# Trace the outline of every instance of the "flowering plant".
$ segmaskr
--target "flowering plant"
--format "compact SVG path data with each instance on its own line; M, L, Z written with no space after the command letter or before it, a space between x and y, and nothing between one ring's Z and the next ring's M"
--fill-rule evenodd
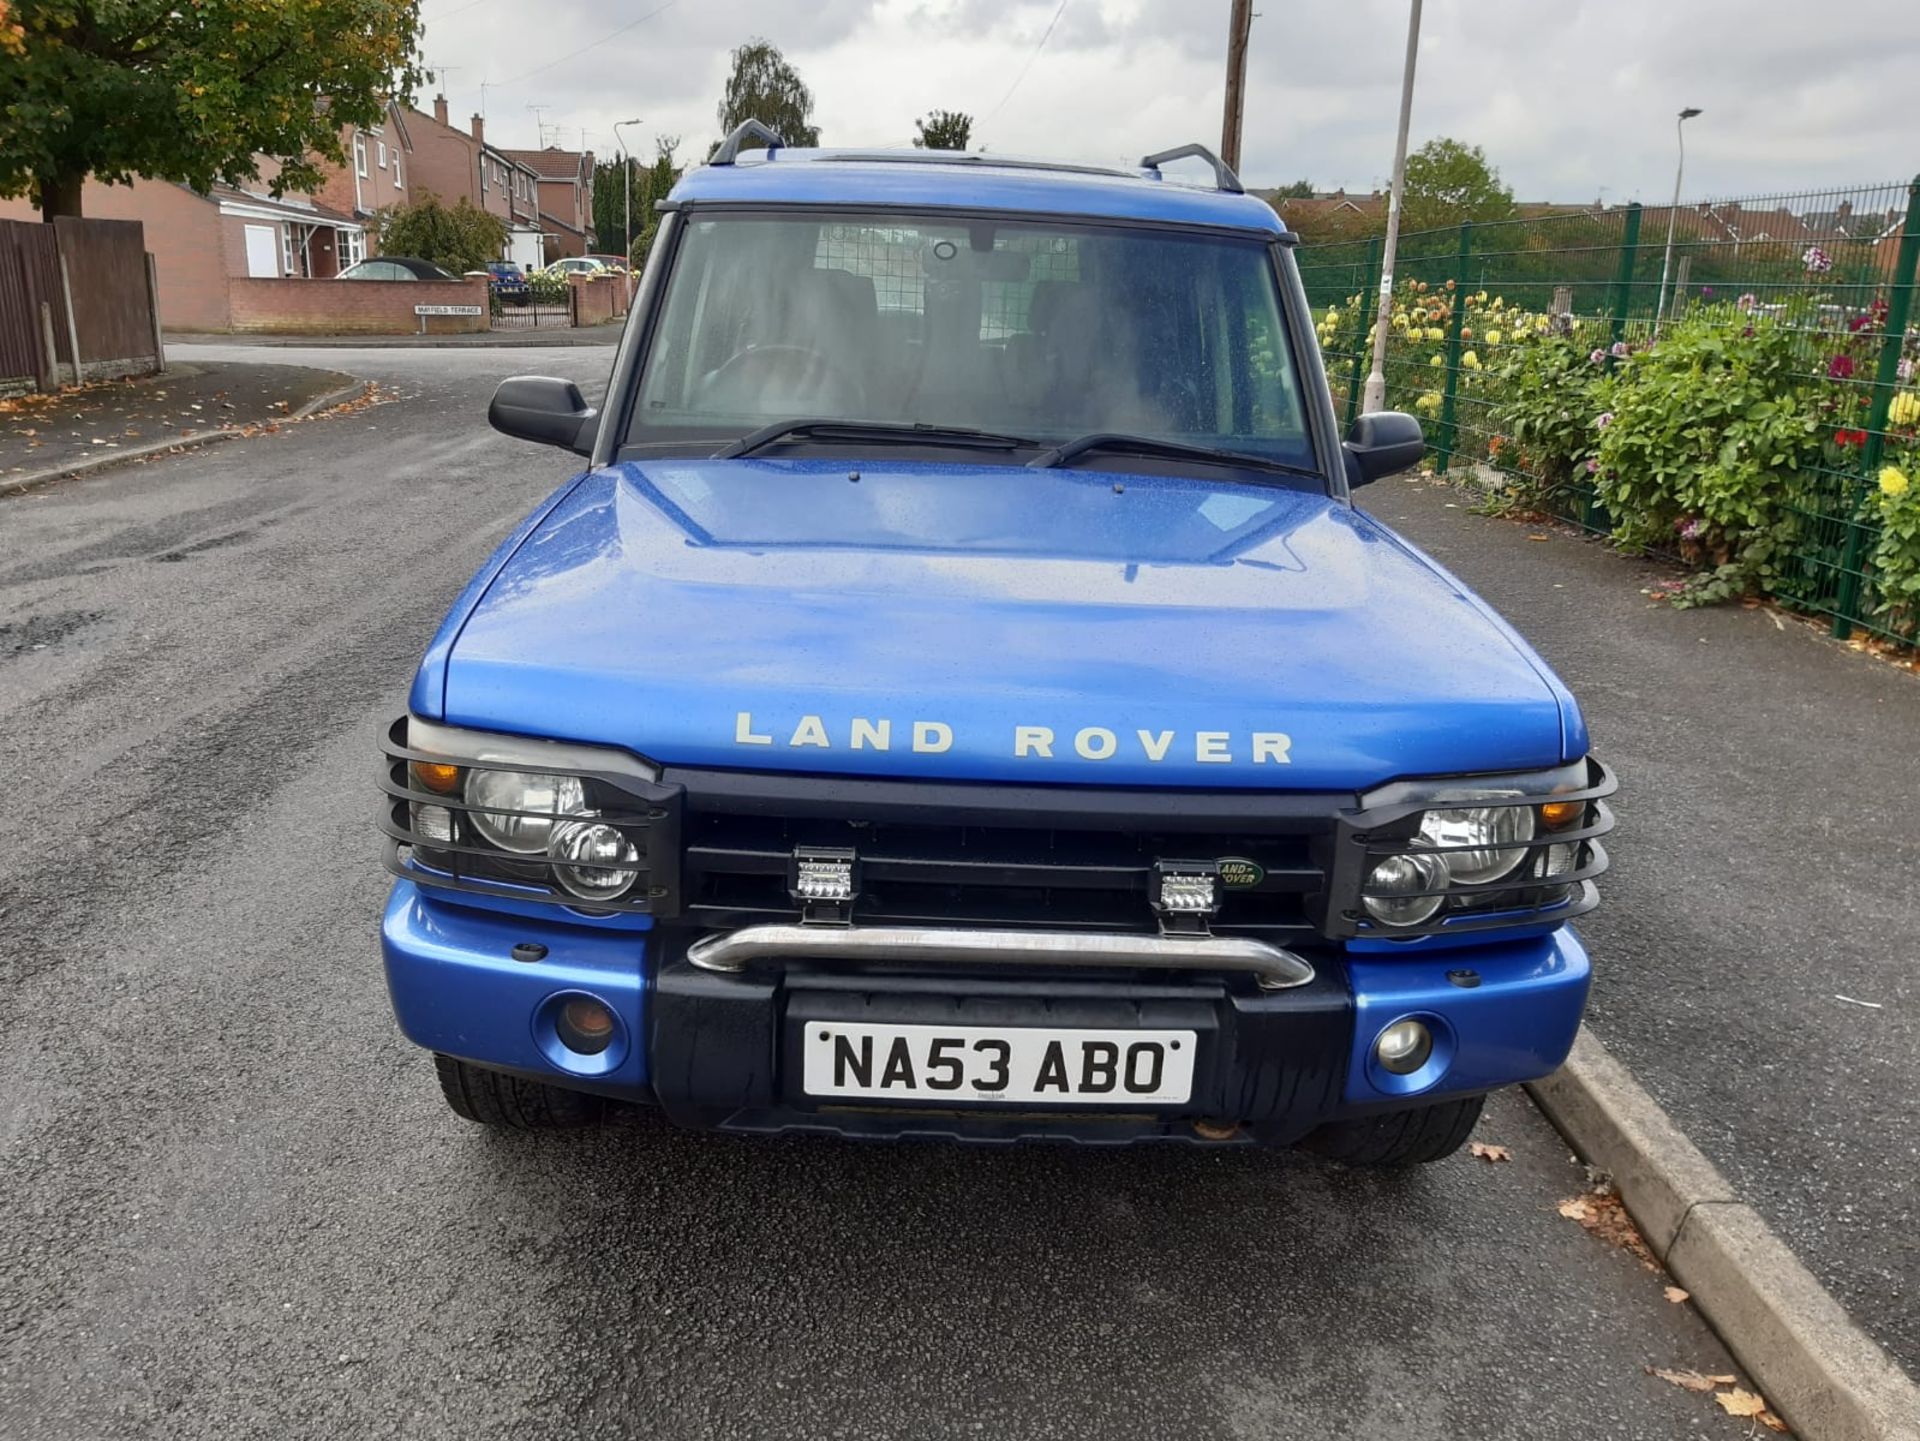
M1890 464L1882 467L1867 507L1879 522L1879 533L1870 559L1875 612L1894 629L1905 632L1911 641L1920 629L1920 488L1902 465Z
M1802 263L1808 273L1823 273L1832 269L1833 261L1829 254L1819 245L1811 245L1803 252Z

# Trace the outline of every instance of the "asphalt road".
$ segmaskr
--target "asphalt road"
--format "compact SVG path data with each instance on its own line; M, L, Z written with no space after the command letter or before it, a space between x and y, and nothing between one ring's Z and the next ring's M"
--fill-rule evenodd
M486 432L483 401L499 375L536 367L600 387L605 351L328 352L314 362L386 381L394 403L0 500L0 775L11 799L0 818L0 1435L30 1437L561 1435L924 1437L1740 1437L1750 1428L1642 1368L1735 1369L1690 1306L1666 1301L1661 1277L1555 1213L1585 1182L1557 1137L1518 1094L1497 1098L1478 1134L1513 1151L1501 1165L1463 1156L1406 1176L1356 1174L1280 1153L859 1146L820 1140L749 1141L672 1133L638 1116L603 1132L561 1137L493 1136L444 1111L427 1061L395 1033L377 963L376 918L386 885L373 828L375 743L439 614L499 536L567 471L565 459Z
M1579 924L1597 960L1589 1024L1829 1288L1909 1372L1920 1376L1920 1240L1915 1227L1915 1176L1920 1173L1920 888L1920 678L1831 640L1822 629L1740 606L1680 612L1651 602L1642 588L1675 572L1619 556L1572 533L1475 515L1468 494L1428 483L1393 479L1362 495L1367 507L1427 549L1521 628L1581 699L1597 751L1621 773L1620 823L1602 909Z

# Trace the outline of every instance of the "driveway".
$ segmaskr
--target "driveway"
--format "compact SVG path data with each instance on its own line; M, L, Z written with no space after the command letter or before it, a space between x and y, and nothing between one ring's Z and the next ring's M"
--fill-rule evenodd
M10 780L0 842L0 1434L54 1437L454 1435L1248 1437L1741 1437L1750 1427L1643 1368L1736 1371L1689 1305L1666 1300L1662 1277L1558 1215L1555 1204L1587 1183L1558 1138L1517 1092L1495 1098L1479 1136L1512 1149L1507 1163L1466 1156L1408 1175L1353 1174L1283 1153L881 1147L684 1135L636 1116L602 1132L554 1137L486 1134L444 1111L427 1060L395 1033L377 959L376 741L434 624L479 560L568 469L564 457L493 436L481 416L498 377L540 368L600 389L605 352L272 350L274 361L337 368L380 381L394 402L0 501L0 615L32 644L0 645L0 772ZM1693 1062L1665 1054L1727 1006L1708 981L1678 986L1747 879L1752 847L1728 844L1663 878L1654 801L1674 763L1609 724L1602 739L1632 782L1618 900L1599 934L1610 1041L1640 1026L1672 1099ZM1777 792L1732 753L1714 771L1730 837ZM1777 885L1770 905L1830 906L1823 879ZM1676 1022L1631 982L1656 968L1685 1007ZM1720 893L1675 936L1698 880ZM1811 1034L1798 1018L1772 1017L1768 1037ZM1882 975L1846 982L1893 1003Z

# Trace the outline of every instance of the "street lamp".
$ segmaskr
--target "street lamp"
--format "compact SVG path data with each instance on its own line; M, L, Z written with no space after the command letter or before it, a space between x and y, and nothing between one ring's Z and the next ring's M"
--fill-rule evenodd
M1684 165L1684 122L1703 113L1700 108L1688 107L1679 111L1676 126L1679 154L1673 198L1669 213L1669 220L1655 324L1656 331L1665 317L1668 300L1668 288Z
M614 124L613 129L617 142L622 149L625 211L623 229L623 251L628 258L629 270L631 266L632 231L631 224L631 193L632 183L630 150L620 133L621 126L639 124L643 118L635 117Z
M1410 15L1396 145L1375 326L1372 368L1364 385L1363 411L1379 411L1385 404L1384 366L1387 346L1393 275L1404 186L1406 157L1423 0L1411 0Z

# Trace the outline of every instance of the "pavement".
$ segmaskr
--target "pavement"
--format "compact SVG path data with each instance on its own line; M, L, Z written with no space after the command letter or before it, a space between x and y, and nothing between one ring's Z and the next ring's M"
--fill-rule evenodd
M334 370L287 364L183 361L154 376L99 382L80 388L0 400L0 488L25 477L75 464L92 464L119 451L137 450L200 432L284 420L314 400L352 384L352 378Z
M386 884L373 823L376 742L435 623L481 558L568 470L568 458L488 432L484 402L497 378L538 367L601 390L608 359L575 350L272 352L380 381L385 403L0 500L11 543L0 555L0 766L23 802L0 810L0 1435L45 1437L484 1436L1211 1437L1739 1438L1753 1426L1644 1368L1739 1373L1690 1303L1668 1301L1662 1275L1557 1212L1588 1178L1521 1092L1496 1096L1477 1136L1511 1151L1383 1177L1271 1152L882 1146L683 1135L636 1115L605 1131L557 1137L489 1135L444 1111L426 1058L395 1033L380 974L375 927ZM1655 872L1634 855L1651 761L1612 733L1610 753L1631 776L1621 867L1640 889L1599 952L1618 975Z
M1912 879L1920 865L1920 679L1793 618L1737 606L1677 612L1641 592L1674 571L1623 557L1569 531L1476 515L1470 493L1411 478L1385 480L1359 498L1492 603L1531 640L1580 698L1596 751L1620 773L1619 824L1601 908L1579 926L1597 961L1587 1024L1851 1314L1910 1373L1920 1376L1920 1240L1914 1228L1914 1177L1920 1170L1920 979L1914 968L1920 897Z
M624 319L583 327L558 325L502 328L476 332L417 335L334 335L330 336L248 335L241 343L250 348L289 349L455 349L484 348L611 347L618 344L624 329ZM166 345L235 347L236 336L210 333L168 332L164 338Z

